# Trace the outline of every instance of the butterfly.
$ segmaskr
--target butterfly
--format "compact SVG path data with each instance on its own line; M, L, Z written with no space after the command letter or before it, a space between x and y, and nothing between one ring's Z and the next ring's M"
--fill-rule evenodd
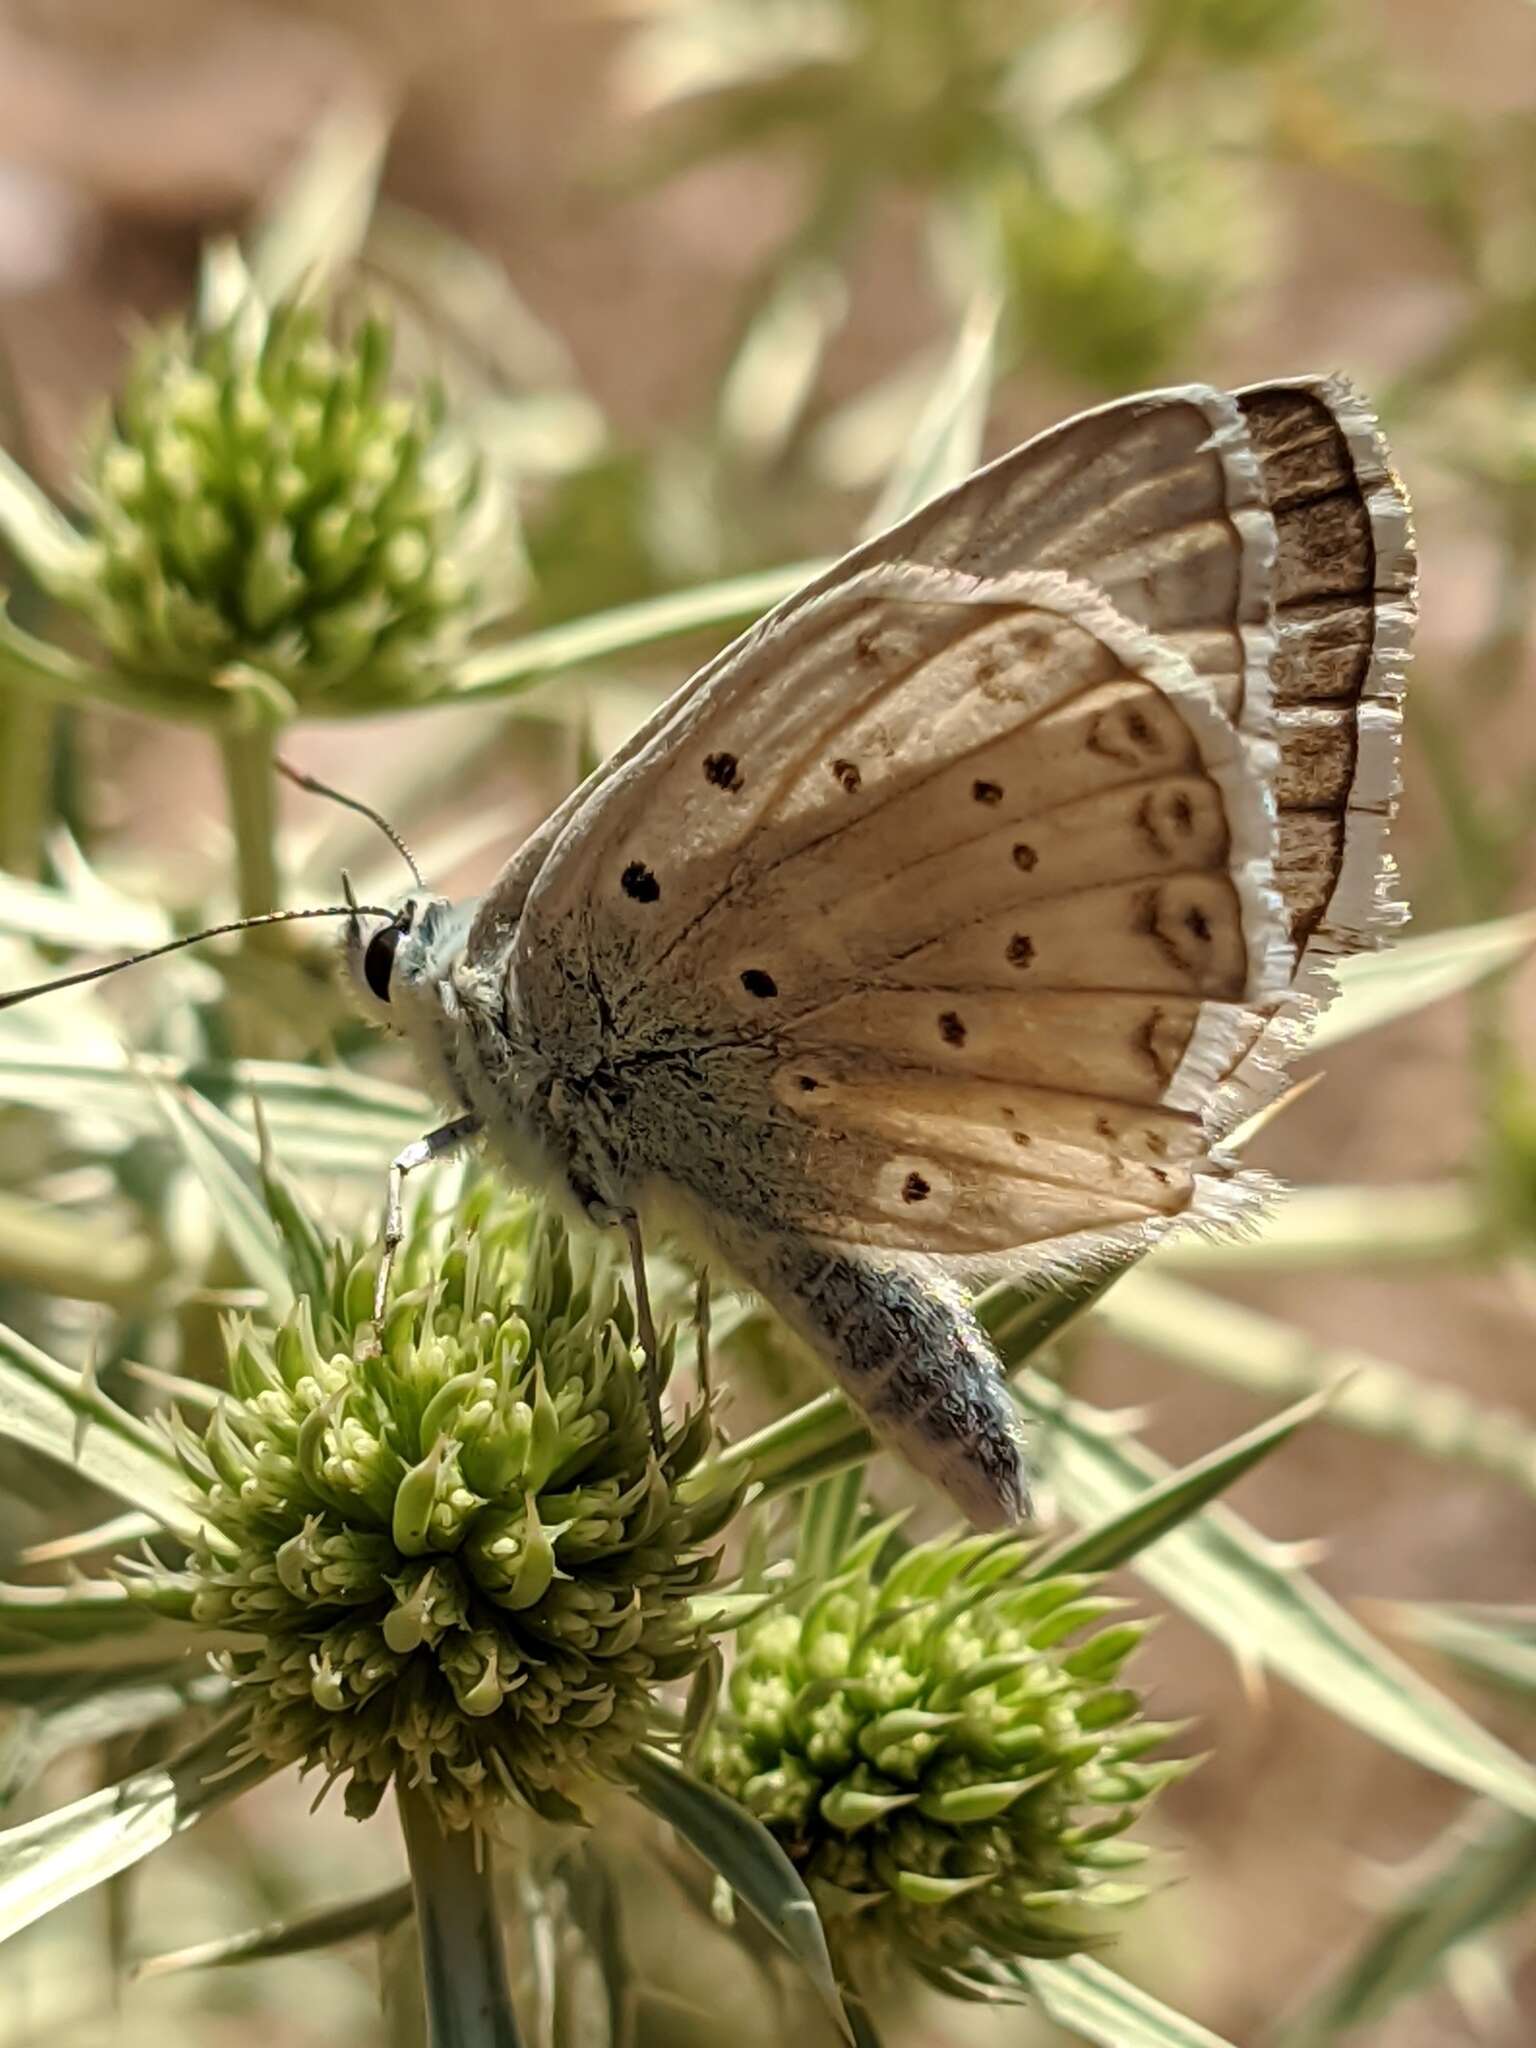
M346 955L364 999L409 1042L452 1118L394 1162L387 1237L397 1240L404 1173L482 1135L513 1171L553 1190L596 1224L626 1229L642 1287L641 1227L676 1231L759 1293L810 1346L873 1429L980 1527L1008 1526L1027 1514L1026 1460L1013 1405L965 1290L981 1275L1047 1280L1100 1270L1185 1221L1218 1225L1250 1210L1260 1184L1222 1152L1222 1140L1279 1086L1335 962L1401 920L1387 848L1416 575L1407 501L1369 410L1342 380L1299 378L1230 393L1199 385L1145 394L1080 415L995 461L801 588L690 679L531 836L477 901L412 896L392 917L354 915Z

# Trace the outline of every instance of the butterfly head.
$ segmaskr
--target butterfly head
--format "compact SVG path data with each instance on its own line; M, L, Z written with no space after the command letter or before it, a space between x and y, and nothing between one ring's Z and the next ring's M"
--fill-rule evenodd
M408 1036L414 1036L413 1023L424 1007L440 1017L443 1006L441 987L451 979L453 966L462 949L474 905L454 905L448 898L411 894L390 917L354 910L345 927L344 954L349 978L368 1016Z

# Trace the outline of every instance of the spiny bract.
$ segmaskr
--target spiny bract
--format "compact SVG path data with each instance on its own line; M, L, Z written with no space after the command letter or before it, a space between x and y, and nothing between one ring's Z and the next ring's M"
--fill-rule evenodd
M855 1953L896 1952L950 1991L993 1959L1059 1956L1095 1943L1088 1910L1126 1904L1141 1892L1118 1877L1149 1852L1120 1838L1149 1796L1189 1765L1141 1760L1172 1728L1139 1720L1138 1695L1116 1683L1121 1664L1145 1631L1142 1623L1095 1626L1123 1603L1098 1595L1084 1575L1029 1578L1029 1549L1016 1538L956 1537L911 1549L882 1576L874 1568L892 1533L888 1523L867 1535L823 1588L811 1590L796 1611L774 1608L743 1630L725 1706L703 1742L700 1770L771 1828Z
M428 1790L446 1826L482 1825L497 1802L518 1797L550 1818L571 1818L581 1776L611 1771L646 1733L654 1686L694 1670L705 1650L688 1603L716 1563L697 1549L736 1505L730 1500L686 1510L673 1489L709 1443L707 1407L676 1425L656 1459L636 1360L632 1304L606 1261L578 1279L562 1226L526 1202L478 1189L459 1206L448 1241L425 1225L408 1240L376 1355L365 1355L375 1257L331 1254L325 1284L270 1334L245 1322L230 1329L230 1397L199 1438L178 1419L171 1425L179 1459L200 1492L210 1535L193 1553L193 1617L215 1630L239 1632L221 1651L225 1667L251 1705L251 1750L348 1780L347 1807L360 1816L373 1810L394 1774Z
M87 458L81 492L98 561L79 598L102 638L123 663L200 690L232 663L255 668L295 702L409 699L432 693L474 622L475 580L496 522L496 508L479 466L446 427L441 397L433 389L406 396L390 388L391 330L381 318L364 319L346 343L330 339L321 310L301 301L267 308L250 292L215 325L170 328L148 338L133 361L109 423Z

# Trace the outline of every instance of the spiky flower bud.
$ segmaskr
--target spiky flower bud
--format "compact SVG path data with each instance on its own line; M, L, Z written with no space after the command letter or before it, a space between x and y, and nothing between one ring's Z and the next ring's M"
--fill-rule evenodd
M790 1607L773 1607L743 1630L726 1700L702 1746L699 1769L771 1828L807 1881L851 1957L898 1954L947 1990L984 1960L1060 1956L1094 1943L1093 1914L1141 1896L1124 1877L1149 1851L1122 1838L1148 1797L1189 1765L1143 1760L1172 1730L1140 1719L1137 1694L1117 1682L1121 1666L1145 1630L1143 1623L1107 1620L1122 1603L1102 1595L1085 1575L1029 1578L1029 1549L1016 1539L952 1538L911 1549L882 1575L875 1568L891 1532L888 1524L863 1539L832 1578Z
M331 339L321 310L302 300L267 309L249 292L218 322L163 330L146 341L133 362L107 428L87 456L82 490L97 561L79 597L94 627L124 665L199 691L232 665L243 664L279 684L299 706L414 699L434 692L474 622L478 568L495 524L495 506L479 466L449 430L435 389L404 396L390 386L391 330L380 318L365 319L345 342Z
M375 1257L333 1254L324 1294L302 1300L274 1334L244 1322L230 1330L230 1397L201 1436L174 1422L177 1454L201 1494L210 1538L193 1552L194 1618L249 1640L225 1652L226 1668L251 1705L251 1750L346 1780L349 1812L371 1813L394 1775L427 1789L447 1827L483 1824L499 1801L518 1798L550 1818L571 1818L582 1778L610 1772L645 1734L655 1685L693 1671L705 1649L688 1604L716 1562L697 1548L723 1519L720 1505L688 1511L673 1489L708 1444L707 1416L683 1420L654 1455L628 1297L607 1261L578 1276L562 1226L529 1204L479 1187L462 1202L447 1231L422 1225L403 1249L399 1283L373 1352L368 1317Z

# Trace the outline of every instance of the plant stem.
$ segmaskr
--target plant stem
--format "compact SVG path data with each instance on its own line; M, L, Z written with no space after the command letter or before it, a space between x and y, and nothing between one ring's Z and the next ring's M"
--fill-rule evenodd
M521 2048L512 2005L492 1879L489 1844L471 1830L444 1831L424 1793L397 1784L397 1800L411 1870L431 2048Z
M461 664L448 696L454 703L499 696L532 685L557 672L605 659L687 633L751 619L826 569L825 561L804 561L628 604L594 616L542 629L472 653Z
M274 761L275 735L272 725L263 719L227 726L220 735L231 830L235 839L239 911L242 916L256 915L279 906L280 876L276 850L277 816ZM271 933L246 934L248 940L270 937Z
M770 1494L840 1470L867 1457L873 1448L872 1435L839 1393L828 1393L815 1398L730 1447L693 1472L678 1491L687 1502L707 1498L718 1489L737 1484L744 1474Z
M0 867L34 880L43 873L43 839L51 818L54 744L58 714L52 703L14 687L0 696Z
M166 1263L148 1235L129 1231L103 1244L99 1224L9 1190L0 1190L0 1280L39 1292L107 1304L122 1311L141 1304Z

